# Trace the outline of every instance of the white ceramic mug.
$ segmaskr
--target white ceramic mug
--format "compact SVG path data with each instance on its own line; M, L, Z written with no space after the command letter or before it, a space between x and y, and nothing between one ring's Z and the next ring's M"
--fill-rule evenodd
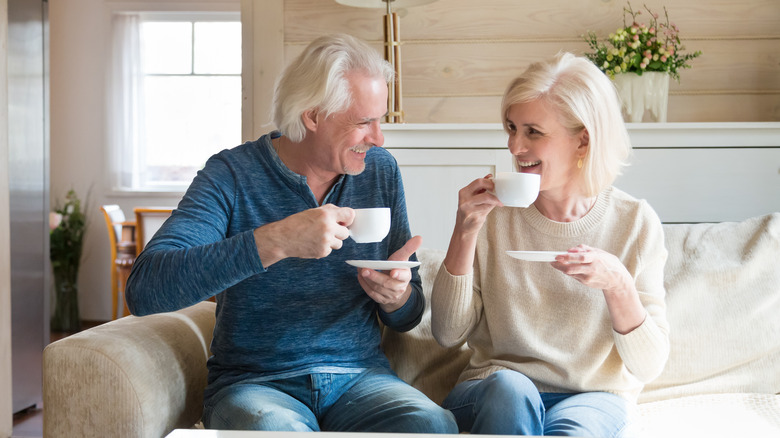
M362 209L354 209L355 213L355 217L352 223L349 227L350 235L355 242L360 243L381 242L389 232L391 223L391 208L364 208Z
M540 187L540 175L527 173L513 172L498 172L493 179L495 187L495 194L505 206L516 207L527 207L535 201L538 195Z

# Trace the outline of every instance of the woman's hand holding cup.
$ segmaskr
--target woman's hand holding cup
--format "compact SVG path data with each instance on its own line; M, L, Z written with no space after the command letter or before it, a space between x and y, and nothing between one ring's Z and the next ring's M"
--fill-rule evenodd
M487 216L493 208L503 205L499 199L493 194L495 187L492 175L488 174L483 178L476 179L458 192L458 211L457 211L455 231L462 234L476 234L484 223Z

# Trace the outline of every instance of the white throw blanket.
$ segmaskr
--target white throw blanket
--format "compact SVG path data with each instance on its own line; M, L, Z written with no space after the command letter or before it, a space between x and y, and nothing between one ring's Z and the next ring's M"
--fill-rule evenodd
M665 275L667 294L667 316L670 323L671 353L665 369L661 376L646 386L639 399L639 403L692 395L723 393L780 393L780 212L739 222L689 225L665 225L666 242L669 253Z

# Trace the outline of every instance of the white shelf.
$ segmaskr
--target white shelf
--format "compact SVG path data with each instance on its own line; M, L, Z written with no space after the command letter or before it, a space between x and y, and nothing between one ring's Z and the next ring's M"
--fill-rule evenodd
M739 221L754 216L780 211L780 123L641 123L627 124L634 148L631 164L615 182L616 186L638 198L647 200L656 211L663 222L671 223ZM382 126L385 137L385 147L396 157L402 172L412 233L423 235L425 247L445 249L448 243L457 207L457 192L471 181L487 174L512 169L512 159L506 145L507 138L501 124L386 124Z
M775 147L780 146L780 122L756 122L754 123L628 123L627 127L634 148L656 148ZM455 148L488 149L505 148L507 137L500 123L492 124L383 124L382 129L385 135L385 147L389 149L440 148L451 149Z

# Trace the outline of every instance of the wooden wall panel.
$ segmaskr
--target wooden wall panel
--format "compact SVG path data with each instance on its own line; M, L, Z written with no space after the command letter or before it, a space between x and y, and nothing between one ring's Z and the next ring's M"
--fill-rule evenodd
M607 0L548 0L543 2L528 0L440 0L425 6L408 8L403 19L404 36L413 39L433 38L438 39L478 38L508 38L528 36L560 38L577 37L588 30L610 32L622 25L625 1ZM683 1L655 0L631 1L635 11L645 4L653 10L662 14L666 4L672 22L680 27L684 36L705 36L778 35L778 11L780 6L776 0L748 0L740 3L730 0L687 0Z
M410 123L447 123L496 122L498 103L506 85L530 63L565 49L581 55L588 48L582 37L589 29L604 37L622 25L624 0L550 0L543 2L526 0L439 0L428 5L396 10L401 20L403 92L406 121ZM668 122L780 121L780 0L688 0L682 3L663 0L632 1L635 10L645 4L659 13L667 6L672 22L679 26L686 51L701 50L704 54L691 62L693 68L681 71L681 83L670 83ZM328 33L346 32L368 41L378 50L382 49L382 10L348 7L331 0L279 0L284 2L284 58L287 62L315 37ZM639 18L646 21L646 13Z
M500 96L486 96L484 97L436 97L426 98L404 97L403 106L406 116L406 120L411 123L500 123Z
M682 91L695 90L744 90L761 91L774 90L780 93L780 38L776 39L732 40L710 40L690 41L685 45L701 50L703 55L691 61L692 68L683 70L681 74L681 83L676 87L669 89Z
M770 94L736 94L670 95L667 119L671 122L707 122L711 121L720 122L765 122L780 121L780 94L776 93Z
M480 43L425 44L410 44L402 47L403 84L405 96L481 96L485 95L500 96L511 79L521 73L531 62L548 57L561 50L576 51L577 43L538 42L532 43L497 42L488 44ZM437 54L432 58L431 53Z
M468 96L501 95L510 80L525 69L528 64L552 55L561 49L582 55L587 49L586 43L577 42L496 42L492 43L470 42L430 43L411 42L403 45L402 57L404 96L414 97L431 96ZM749 46L732 42L705 40L691 43L698 49L703 51L704 55L691 61L693 68L681 70L681 82L670 82L670 89L673 94L698 93L704 91L733 93L737 91L764 92L780 89L780 40L755 40ZM290 60L304 49L305 43L286 44L285 59ZM378 43L371 44L379 50L382 46ZM730 63L723 63L722 59L729 59Z
M767 122L780 120L780 101L777 94L717 94L685 95L669 94L668 122L679 122L725 121L720 119L725 114L729 115L729 122ZM415 121L409 123L500 123L500 96L466 97L451 97L405 97L403 106L407 119Z
M440 0L424 6L397 9L402 21L402 37L412 39L480 39L534 37L543 38L576 39L588 30L607 33L613 31L622 24L624 1L610 0L549 0L542 2L527 0ZM723 37L769 35L777 36L780 5L776 0L748 0L740 3L730 0L688 0L684 1L647 0L631 2L636 11L645 4L653 10L662 14L666 4L672 22L680 27L684 36L719 36ZM288 18L285 22L285 33L288 41L308 41L324 32L347 32L364 39L381 40L382 32L378 25L384 12L379 9L354 8L338 4L333 0L285 0L285 10Z
M413 96L450 94L455 95L470 95L501 94L510 80L525 69L528 64L552 55L561 49L582 55L587 49L586 43L532 42L498 42L490 44L472 43L432 44L405 44L402 52L405 95ZM669 88L673 92L685 92L703 90L748 90L755 91L780 90L780 41L766 40L757 40L748 45L708 40L691 43L704 52L702 56L693 60L691 69L682 70L680 83L672 81ZM729 59L730 63L724 63L723 59Z

